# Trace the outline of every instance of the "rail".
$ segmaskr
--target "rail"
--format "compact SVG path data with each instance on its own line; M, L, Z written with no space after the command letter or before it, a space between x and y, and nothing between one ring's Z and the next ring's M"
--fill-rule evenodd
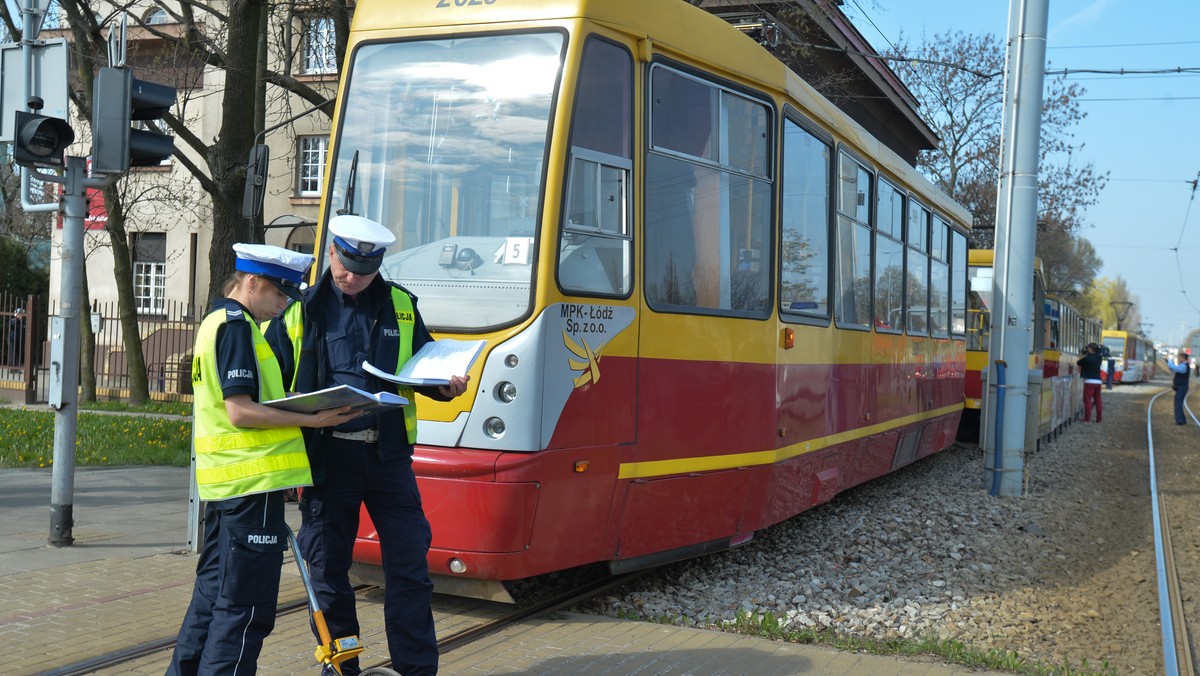
M1155 401L1170 390L1164 390L1152 397L1147 406L1146 425L1151 503L1161 628L1163 644L1164 672L1167 676L1192 675L1196 674L1186 623L1180 586L1175 564L1167 512L1159 491L1153 442L1152 411ZM1197 423L1196 417L1192 415L1193 421Z

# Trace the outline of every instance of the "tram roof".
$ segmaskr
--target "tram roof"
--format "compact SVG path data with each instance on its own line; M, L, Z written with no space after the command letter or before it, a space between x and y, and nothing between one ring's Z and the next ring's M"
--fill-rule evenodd
M973 220L969 212L935 187L890 145L872 133L767 50L720 17L685 0L546 0L528 1L506 0L476 6L448 0L449 9L429 1L359 0L354 17L355 40L370 39L400 30L430 32L440 28L479 27L501 30L523 24L565 25L585 18L647 41L655 50L669 56L674 53L703 63L715 73L733 79L753 82L777 96L786 94L801 105L801 112L827 128L885 172L910 186L957 223L970 227Z

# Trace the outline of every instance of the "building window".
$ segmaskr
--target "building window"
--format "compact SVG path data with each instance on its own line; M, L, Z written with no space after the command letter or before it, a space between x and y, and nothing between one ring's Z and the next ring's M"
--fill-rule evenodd
M146 12L144 16L144 23L148 25L160 25L174 22L163 8L153 8Z
M321 191L328 145L328 139L324 136L303 136L298 139L299 151L297 195L302 196L319 196Z
M303 45L303 56L302 73L313 75L336 73L337 69L336 54L336 33L332 19L328 17L310 16L304 22Z
M133 241L133 259L134 289L137 313L143 315L161 315L165 313L166 241L165 233L135 233Z
M301 253L310 254L314 254L315 242L315 233L313 225L301 225L292 229L289 234L285 244L285 248Z

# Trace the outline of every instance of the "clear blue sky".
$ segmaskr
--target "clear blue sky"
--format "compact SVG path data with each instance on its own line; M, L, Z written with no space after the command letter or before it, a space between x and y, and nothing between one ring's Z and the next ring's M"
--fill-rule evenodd
M1200 74L1166 75L1082 75L1069 78L1087 89L1080 103L1087 116L1076 129L1076 141L1084 143L1081 160L1092 162L1099 173L1109 173L1110 183L1086 216L1090 226L1080 234L1092 243L1103 262L1099 277L1124 278L1135 297L1149 336L1176 345L1188 331L1200 327L1200 195L1193 203L1193 182L1200 173ZM1200 68L1200 0L1171 0L1149 3L1139 0L1050 0L1046 55L1049 70ZM1010 6L1008 0L845 0L843 8L870 43L882 52L902 35L908 42L919 43L950 31L1006 37Z

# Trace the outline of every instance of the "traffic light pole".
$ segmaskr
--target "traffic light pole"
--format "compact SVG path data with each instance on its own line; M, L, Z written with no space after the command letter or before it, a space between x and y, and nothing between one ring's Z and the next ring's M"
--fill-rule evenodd
M84 220L87 214L86 190L102 188L110 182L111 178L91 179L86 177L86 164L84 158L67 156L63 176L47 174L23 166L22 175L22 203L26 211L63 211L63 233L60 257L61 266L58 314L51 321L49 379L49 403L55 410L55 420L51 499L51 522L48 544L58 547L73 545L73 495L77 430L80 353L82 286L84 275ZM62 184L63 196L58 204L29 204L27 188L31 174L43 181Z
M87 214L86 189L100 189L127 172L131 166L158 166L174 152L173 138L166 134L129 127L132 120L152 122L164 116L176 101L176 90L170 86L138 80L124 67L126 22L123 15L120 32L109 32L110 58L118 67L103 67L93 82L92 165L89 179L84 158L63 155L75 138L64 111L60 116L40 115L45 102L41 94L46 84L39 79L38 96L32 96L32 47L44 13L37 0L26 0L23 10L24 104L38 112L15 110L12 160L21 167L21 205L27 213L58 211L63 212L59 312L50 321L49 403L56 412L52 468L51 525L48 543L57 547L73 545L73 496L78 407L82 288L84 277L84 220ZM58 203L33 202L31 177L64 186ZM62 175L42 173L40 167L62 168Z
M85 160L79 157L67 157L63 195L64 224L61 256L60 305L54 328L61 332L59 361L50 363L50 380L61 383L59 400L56 405L51 502L51 522L49 544L56 546L70 546L73 542L73 495L77 425L81 330L80 325L84 254L83 222L87 211L85 192Z

